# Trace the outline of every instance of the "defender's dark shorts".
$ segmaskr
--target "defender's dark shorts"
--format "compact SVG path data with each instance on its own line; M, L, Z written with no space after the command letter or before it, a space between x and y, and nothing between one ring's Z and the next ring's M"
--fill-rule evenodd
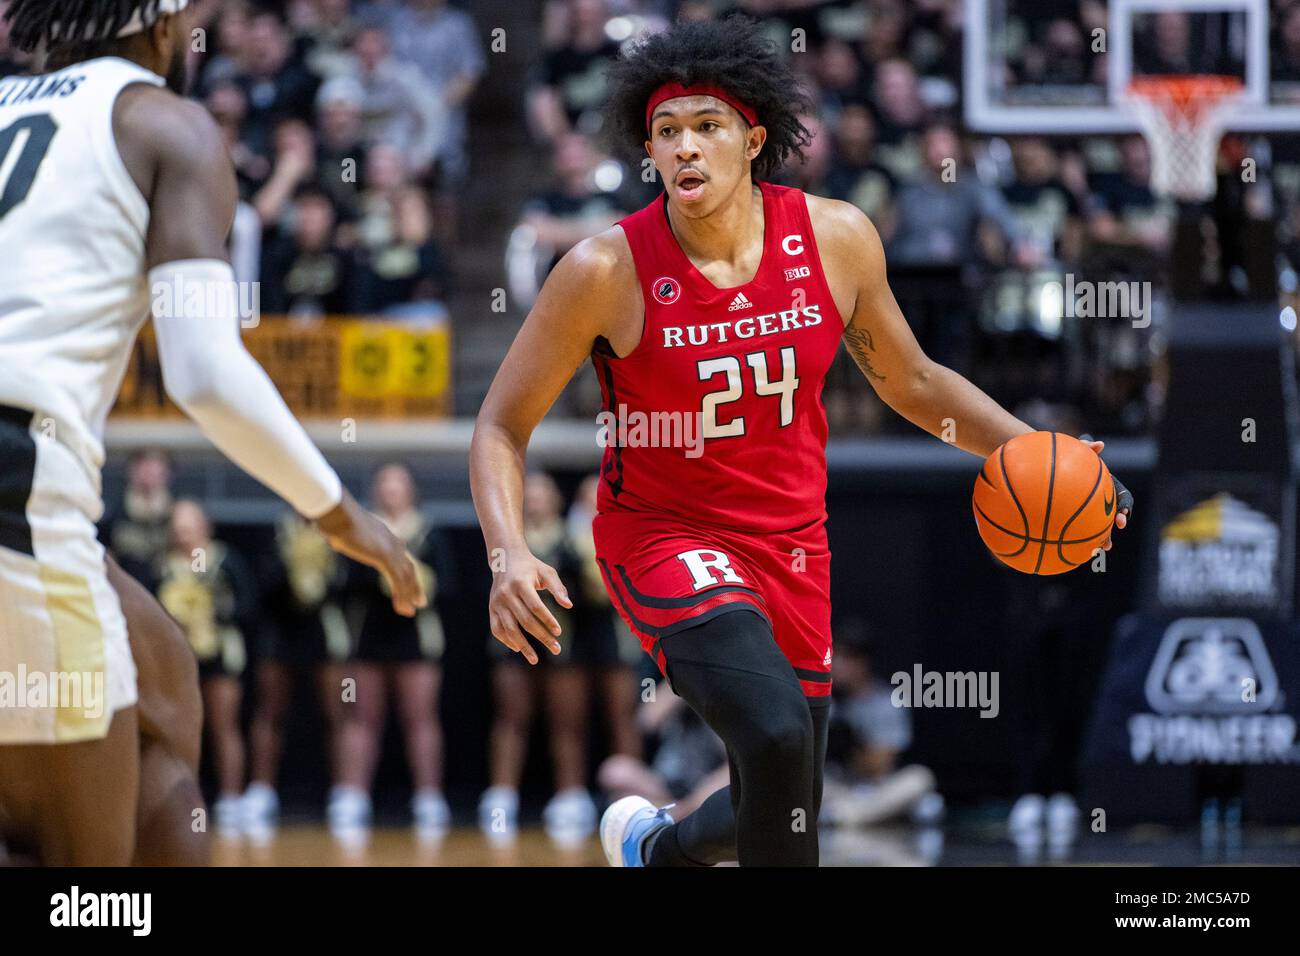
M642 512L599 513L593 524L597 556L612 601L662 671L665 663L658 645L660 639L742 607L756 610L769 621L777 644L794 669L807 697L830 695L831 645L829 579L830 557L823 523L792 532L758 535L689 525L669 516Z

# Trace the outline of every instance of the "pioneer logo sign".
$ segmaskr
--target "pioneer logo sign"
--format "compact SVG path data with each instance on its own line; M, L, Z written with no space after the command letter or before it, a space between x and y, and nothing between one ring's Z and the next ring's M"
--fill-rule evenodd
M1283 705L1278 679L1257 624L1248 618L1185 618L1173 622L1166 630L1147 676L1144 695L1154 713L1136 713L1129 718L1130 754L1135 763L1153 762L1160 764L1217 763L1238 764L1300 762L1300 749L1296 745L1296 722L1291 715L1276 712Z
M1167 607L1203 608L1220 606L1271 607L1279 598L1277 579L1280 534L1278 525L1265 514L1257 512L1227 493L1219 493L1175 517L1162 529L1159 556L1158 585L1160 601Z
M1176 621L1167 629L1153 662L1146 683L1146 696L1151 708L1163 714L1193 713L1206 714L1268 711L1274 707L1279 696L1277 678L1257 625L1250 619L1214 618L1189 618Z

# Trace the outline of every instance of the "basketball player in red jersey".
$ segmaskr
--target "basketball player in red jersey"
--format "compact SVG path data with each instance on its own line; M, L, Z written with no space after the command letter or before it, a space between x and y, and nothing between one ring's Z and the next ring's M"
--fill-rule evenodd
M522 531L521 494L528 438L576 369L590 356L613 420L634 425L640 416L681 429L675 448L653 441L648 431L609 429L594 529L599 562L612 600L679 693L722 738L728 750L732 782L679 823L638 796L616 801L602 820L602 842L612 865L817 864L817 828L829 702L831 655L823 381L842 340L881 398L906 418L936 436L952 418L959 447L982 457L1029 428L963 378L924 356L889 290L880 239L858 208L767 182L809 139L798 117L812 107L775 49L747 18L682 24L637 45L610 68L609 113L628 141L645 145L666 191L645 208L571 250L554 268L500 369L480 412L471 451L472 489L495 576L488 611L493 635L535 663L529 634L555 654L561 630L536 591L546 589L565 607L570 602L554 570L529 554ZM1117 485L1120 509L1131 509L1131 497Z

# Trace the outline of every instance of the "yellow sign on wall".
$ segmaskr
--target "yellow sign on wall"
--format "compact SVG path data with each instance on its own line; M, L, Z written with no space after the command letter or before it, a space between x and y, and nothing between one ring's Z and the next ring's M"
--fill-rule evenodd
M346 395L363 399L396 397L428 399L443 394L449 386L450 356L450 336L445 328L414 329L407 327L379 326L365 322L350 322L345 325L340 336L340 388Z
M444 323L420 326L371 319L330 318L307 324L265 315L257 327L244 330L244 344L276 383L290 408L301 418L377 417L382 418L444 417L452 414L450 328ZM138 339L114 413L118 417L165 417L180 413L165 397L152 327L147 324Z

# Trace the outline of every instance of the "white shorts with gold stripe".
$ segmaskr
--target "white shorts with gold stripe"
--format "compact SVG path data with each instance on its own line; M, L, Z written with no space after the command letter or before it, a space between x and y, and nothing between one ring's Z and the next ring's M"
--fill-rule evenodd
M136 674L120 604L107 579L104 551L97 539L95 523L102 514L102 501L87 469L70 449L37 429L31 412L0 405L0 744L60 743L104 738L114 713L137 702Z

